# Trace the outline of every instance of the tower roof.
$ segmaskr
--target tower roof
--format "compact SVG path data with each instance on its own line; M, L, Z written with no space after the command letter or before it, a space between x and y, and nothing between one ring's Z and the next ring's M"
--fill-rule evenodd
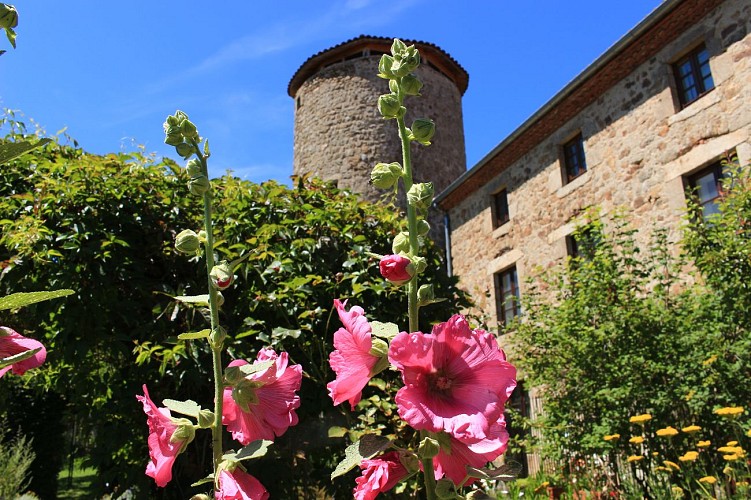
M294 98L301 85L310 77L326 66L362 55L367 51L372 55L389 53L393 38L362 35L317 53L310 57L300 66L291 79L288 85L288 94ZM403 40L408 44L414 44L419 50L423 64L429 65L453 81L463 96L468 86L469 76L466 70L451 56L437 45L427 42L412 40Z

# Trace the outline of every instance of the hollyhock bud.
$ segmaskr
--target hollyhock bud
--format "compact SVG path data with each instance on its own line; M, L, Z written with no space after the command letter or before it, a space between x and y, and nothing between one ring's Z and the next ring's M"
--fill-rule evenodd
M381 339L377 338L372 338L371 340L372 344L370 349L369 354L378 357L387 357L388 353L388 343Z
M421 441L418 447L418 456L422 459L431 459L438 455L440 449L440 445L438 441L429 437L427 437Z
M212 345L218 347L222 345L227 336L226 330L223 327L219 326L213 330L209 336L209 340Z
M417 141L424 145L429 145L432 138L435 132L435 123L429 119L416 119L412 124L411 130L412 132L412 137Z
M386 94L380 96L378 100L378 109L382 116L386 118L395 118L403 115L406 110L401 105L396 94Z
M199 137L196 126L185 116L185 119L181 122L180 126L181 134L187 139L194 140L198 141Z
M212 285L218 290L223 290L229 287L233 280L233 274L230 265L227 261L223 261L211 268L210 275Z
M5 29L11 29L17 27L18 21L18 15L16 10L14 6L0 3L0 28Z
M200 242L197 234L191 230L187 229L182 231L176 236L175 245L176 250L182 253L191 255L196 253L200 247Z
M426 211L430 206L433 200L434 192L434 188L432 183L428 182L429 183L414 183L407 193L408 203L416 208L416 209Z
M188 182L188 186L191 193L195 195L200 196L204 195L210 189L211 185L210 180L205 176L202 175L192 179Z
M174 134L167 133L164 142L168 145L174 146L176 147L183 143L183 138L181 134L180 133Z
M401 165L397 162L387 164L385 163L377 163L371 173L371 181L374 186L380 189L392 189L404 173Z
M408 253L410 249L409 234L408 232L401 232L396 235L392 244L392 251L396 254L404 253Z
M403 77L401 81L401 88L404 94L414 96L418 96L423 84L415 75L410 74Z
M390 50L392 55L396 58L397 57L401 57L403 53L407 48L406 44L400 40L395 38L392 43Z
M187 162L186 166L186 170L188 174L191 178L195 178L199 177L203 175L203 169L201 163L198 159L193 158Z
M422 303L426 304L431 303L435 300L435 296L433 286L432 284L426 284L428 285L423 285L419 287L418 292L418 302L422 304Z
M378 76L387 79L391 79L395 77L391 69L394 61L392 57L384 53L380 59L378 68L379 72Z
M408 73L412 72L420 65L421 59L419 52L413 45L409 45L403 53L401 58L403 66L408 69Z
M194 147L190 144L182 142L176 146L176 151L181 157L186 158L190 157L195 151Z
M386 255L380 261L379 266L381 275L389 281L397 285L401 285L409 281L414 276L414 267L412 264L411 260L401 255Z
M206 409L202 409L199 411L198 422L199 428L208 428L212 427L215 421L215 414L211 411Z
M418 235L423 236L427 234L429 232L430 228L430 224L426 221L422 219L421 219L417 221L417 225Z
M393 93L397 94L399 91L399 84L397 80L393 79L394 80L389 80L389 90Z

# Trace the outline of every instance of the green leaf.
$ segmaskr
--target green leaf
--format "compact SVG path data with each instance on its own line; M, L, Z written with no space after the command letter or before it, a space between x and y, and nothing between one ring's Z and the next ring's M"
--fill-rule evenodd
M32 357L42 349L42 347L28 350L18 354L0 359L0 369L4 368L11 365Z
M364 460L369 459L386 449L391 444L390 440L384 437L371 434L363 435L360 440L347 447L345 451L345 458L339 463L334 471L331 475L332 480L348 472L358 465Z
M384 323L375 321L370 322L372 330L372 335L389 340L393 339L399 332L399 328L396 324L392 323Z
M211 329L206 329L196 332L189 332L178 335L178 339L183 340L190 340L197 339L208 338L211 332Z
M275 327L272 331L272 337L276 339L293 338L299 338L301 331L300 329L289 329L281 327Z
M39 147L40 147L52 141L48 138L44 138L35 143L31 143L27 141L11 142L4 142L0 143L0 165L3 165L20 156Z
M184 303L188 303L192 304L208 306L209 304L209 296L207 293L202 295L188 296L175 296L174 299Z
M201 408L199 404L194 401L190 400L184 401L180 401L169 399L165 399L162 403L171 411L196 418L198 418Z
M269 446L273 444L273 441L269 440L257 440L244 447L235 454L235 460L239 461L259 458L265 455L268 451Z
M339 426L333 426L328 429L328 437L331 438L338 438L343 437L347 434L348 430L346 428Z
M214 476L215 475L211 474L206 477L192 484L191 483L191 487L194 487L202 485L208 483L213 483L214 481Z
M0 310L11 309L15 309L36 303L70 295L74 293L74 291L69 289L60 289L62 290L31 292L22 292L16 293L0 298Z
M275 360L272 359L250 364L243 365L236 367L245 375L249 375L266 370L274 364Z

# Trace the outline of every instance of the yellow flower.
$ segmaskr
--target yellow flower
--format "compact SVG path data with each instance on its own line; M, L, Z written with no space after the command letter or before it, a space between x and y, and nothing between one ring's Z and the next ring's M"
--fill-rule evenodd
M699 479L699 482L710 484L714 484L718 481L717 480L715 477L711 476L706 476Z
M613 434L611 435L607 435L602 438L606 441L617 440L620 438L620 434Z
M751 437L751 428L747 431L746 435L747 437Z
M682 488L678 486L672 486L671 489L672 493L677 496L679 497L683 497L683 494L684 492Z
M713 363L718 359L716 355L712 355L707 359L702 362L703 366L707 366Z
M736 441L730 441L725 444L728 446L737 446L738 442Z
M736 486L741 487L747 487L749 486L749 482L747 481L738 481L736 484Z
M711 441L707 440L702 440L704 441L700 441L697 443L697 447L703 448L708 447L711 443Z
M687 451L683 456L679 457L679 460L683 462L688 461L695 461L698 457L698 452L694 451Z
M665 460L667 461L662 462L666 465L676 470L680 470L680 466L674 462Z
M681 430L685 433L693 433L698 431L701 430L701 427L696 425L690 425L690 426L682 428Z
M641 424L648 421L652 419L652 418L651 414L647 413L639 415L633 416L629 419L630 423L636 423Z
M724 446L719 448L716 450L722 453L739 454L745 453L742 447L734 446Z
M744 408L739 406L737 407L725 407L714 410L714 413L721 416L735 417L744 413Z
M636 462L644 459L645 457L641 455L632 455L627 458L627 462Z
M634 436L629 439L629 443L635 444L639 444L643 442L644 440L645 439L641 436Z
M732 475L734 471L734 470L732 467L728 466L723 469L723 473L727 475Z
M656 469L657 471L666 472L672 472L672 469L671 469L667 467L661 466L657 466Z
M656 435L662 437L670 437L674 436L678 434L678 431L674 428L672 426L668 426L668 427L661 429L660 429L656 431Z
M736 454L731 454L727 455L723 455L723 459L727 461L734 461L739 459L740 457Z

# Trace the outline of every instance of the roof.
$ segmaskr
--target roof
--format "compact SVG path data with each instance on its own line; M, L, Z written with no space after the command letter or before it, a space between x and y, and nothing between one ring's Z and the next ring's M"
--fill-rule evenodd
M457 179L436 197L436 202L445 210L452 208L507 168L567 122L664 47L722 3L725 0L666 0L568 84L551 99L469 170Z
M345 60L353 55L366 49L381 53L389 53L393 38L364 35L359 36L319 52L308 58L298 69L292 77L288 85L288 94L294 98L298 90L303 83L321 69L333 63ZM428 42L412 40L402 40L408 44L414 44L420 51L421 59L434 67L454 82L463 96L468 86L469 76L467 72L452 56L436 45Z

